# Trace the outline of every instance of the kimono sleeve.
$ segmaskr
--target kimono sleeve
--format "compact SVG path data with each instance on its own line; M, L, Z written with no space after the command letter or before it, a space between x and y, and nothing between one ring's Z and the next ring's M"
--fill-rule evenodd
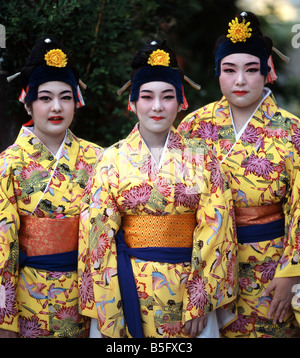
M292 131L291 135L292 143L292 147L286 159L286 168L287 172L288 188L283 208L285 216L285 239L283 243L284 247L283 246L284 251L282 256L279 261L275 274L275 277L285 277L300 276L300 202L299 198L300 194L300 170L299 166L300 160L300 125L298 119L297 124L292 124Z
M86 276L89 280L89 284L93 293L93 297L90 303L93 307L93 318L97 314L101 328L104 325L108 326L113 330L120 330L124 328L121 323L122 319L121 305L117 303L121 301L119 286L118 285L115 235L121 226L121 217L115 201L115 192L118 186L118 178L116 162L117 153L113 150L106 150L102 154L93 176L90 196L89 207L85 221L81 220L81 233L85 238L85 251L88 256L88 261L86 267ZM106 320L113 316L112 323L107 325ZM109 336L109 332L100 330L102 333ZM87 315L87 308L82 312Z
M6 330L18 332L18 313L16 297L16 290L19 265L19 254L18 231L20 224L16 201L14 193L13 182L13 177L11 169L9 165L8 157L2 155L0 159L0 244L0 328Z
M218 308L227 306L233 313L235 310L233 301L236 297L238 288L237 243L236 232L234 224L234 212L231 191L226 180L225 176L217 159L209 148L204 161L203 182L201 196L197 212L197 226L194 232L194 238L191 265L191 272L187 280L185 294L183 302L183 310L184 312L183 323L193 318L202 316ZM230 303L233 303L230 309Z

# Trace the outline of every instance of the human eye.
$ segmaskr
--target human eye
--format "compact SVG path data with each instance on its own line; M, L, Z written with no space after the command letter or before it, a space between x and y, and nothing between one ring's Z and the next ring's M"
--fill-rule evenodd
M235 72L233 68L224 68L223 71L225 73L229 73L227 74L234 73Z
M142 95L138 98L145 100L150 100L153 98L149 95L144 94Z
M167 95L163 97L165 98L163 99L167 100L171 100L175 99L175 95Z
M51 97L46 95L42 95L38 97L39 100L43 102L47 102L51 101Z
M65 101L69 101L73 100L73 97L70 95L65 95L60 98Z
M249 68L247 71L247 72L252 73L257 73L259 70L259 68Z

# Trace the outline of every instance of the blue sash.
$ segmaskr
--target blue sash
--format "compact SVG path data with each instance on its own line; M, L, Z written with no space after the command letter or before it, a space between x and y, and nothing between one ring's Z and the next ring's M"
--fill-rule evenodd
M42 270L64 272L77 271L78 254L78 250L55 254L32 256L27 256L24 252L20 251L19 256L19 263L20 267L25 266L33 267L33 268Z
M248 243L266 241L272 240L280 237L285 235L285 222L284 218L280 218L282 219L277 220L264 224L252 225L237 227L237 232L238 242L243 244Z
M191 260L192 248L147 247L143 248L130 248L126 245L122 230L120 229L116 235L117 251L117 265L118 277L121 295L124 314L128 329L133 338L144 338L141 319L139 301L135 282L132 267L130 260L130 256L135 257L142 260L149 261L173 263L190 262Z

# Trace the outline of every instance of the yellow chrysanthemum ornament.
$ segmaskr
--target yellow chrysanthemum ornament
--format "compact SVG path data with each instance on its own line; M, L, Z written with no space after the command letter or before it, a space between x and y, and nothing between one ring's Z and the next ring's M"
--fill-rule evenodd
M67 57L65 53L61 50L59 49L55 49L51 50L46 53L44 58L48 66L59 67L65 67L67 63Z
M163 66L169 66L170 62L170 57L168 53L162 50L158 49L158 50L151 52L153 53L149 56L148 63L152 66L158 66L156 65Z
M227 36L233 43L240 42L244 42L249 38L250 38L252 34L251 35L252 30L249 26L251 22L246 23L244 18L239 24L239 21L237 17L229 23L229 27Z

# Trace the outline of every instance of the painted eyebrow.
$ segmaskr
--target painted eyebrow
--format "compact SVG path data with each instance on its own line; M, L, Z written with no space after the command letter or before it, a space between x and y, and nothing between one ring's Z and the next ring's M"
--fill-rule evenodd
M250 63L246 63L245 66L260 65L260 62L248 62ZM226 65L236 67L237 65L233 63L227 62L225 63L223 63L222 66Z
M162 92L162 93L169 92L175 92L175 90L170 88L171 89L167 89L163 91ZM152 93L155 91L148 90L144 89L146 90L142 90L141 93L143 92Z
M46 90L42 90L37 93L44 93L53 94L53 92ZM64 91L63 91L59 93L60 95L63 94L68 93L72 93L72 91L70 90L66 90Z

